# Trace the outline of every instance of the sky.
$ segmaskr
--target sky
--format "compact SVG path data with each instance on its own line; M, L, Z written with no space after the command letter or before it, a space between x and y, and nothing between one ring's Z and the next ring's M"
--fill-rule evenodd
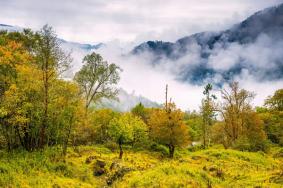
M183 36L202 31L213 30L220 30L228 27L244 19L253 13L264 8L279 4L283 0L166 0L168 1L160 0L47 0L0 0L0 23L25 27L29 27L33 29L38 29L47 23L54 27L58 35L66 40L78 42L89 43L107 42L117 40L124 42L134 42L138 43L146 40L155 39L160 40L173 41Z
M282 3L282 0L166 0L141 0L60 0L50 0L46 1L36 0L0 0L0 23L39 30L45 24L49 24L54 28L58 36L68 41L93 44L101 42L106 43L106 47L98 50L107 61L116 63L123 69L119 86L131 94L133 90L137 95L141 95L160 103L164 103L164 95L165 85L169 84L169 95L178 106L184 110L198 110L201 102L203 86L180 82L176 80L176 76L171 70L181 69L175 63L166 62L163 67L152 68L146 61L147 57L141 58L133 57L126 59L121 57L121 54L142 42L150 40L174 41L182 37L202 31L218 31L226 29L243 20L257 11ZM266 39L244 48L240 46L231 46L225 50L220 50L209 62L215 69L228 69L238 57L245 56L253 62L262 62L261 66L268 66L269 61L277 49L280 58L282 44L278 43L279 49L266 46ZM265 98L283 85L283 80L268 82L259 82L246 71L235 80L243 87L257 94L253 105L262 105ZM80 68L82 59L86 52L76 49L73 51L75 72ZM197 46L194 55L182 59L185 64L198 58ZM265 52L266 56L257 56L259 50ZM220 95L220 91L214 91L216 95ZM277 41L271 41L272 44Z

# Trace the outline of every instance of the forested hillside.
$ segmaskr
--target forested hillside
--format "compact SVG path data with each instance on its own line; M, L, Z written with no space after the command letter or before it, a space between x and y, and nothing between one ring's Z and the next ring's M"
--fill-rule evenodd
M263 106L253 107L252 104L255 93L242 88L236 81L216 92L212 84L207 84L203 89L203 97L199 111L185 112L177 107L168 94L171 85L161 86L164 90L164 103L161 107L146 108L141 102L128 112L119 112L109 109L98 109L94 107L102 100L117 98L118 90L117 85L120 79L122 69L114 63L109 63L99 54L94 52L87 55L82 59L83 65L72 80L63 78L64 72L69 69L72 58L71 53L62 50L60 42L51 26L46 25L38 32L26 29L20 32L0 31L0 187L210 187L283 187L283 88L278 90L266 99Z

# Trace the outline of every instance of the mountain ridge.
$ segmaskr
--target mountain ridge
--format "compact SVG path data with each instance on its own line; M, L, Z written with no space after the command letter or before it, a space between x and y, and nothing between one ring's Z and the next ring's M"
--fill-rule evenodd
M268 8L257 12L241 22L228 29L221 31L195 33L195 34L180 38L174 42L156 41L148 41L134 47L130 53L132 55L141 57L145 54L150 54L149 63L155 66L161 65L168 61L176 66L182 64L181 71L177 72L176 79L195 84L202 84L208 80L213 82L212 79L217 75L222 77L220 81L214 83L219 84L233 79L241 74L246 70L252 73L257 80L264 80L283 79L283 55L273 60L274 68L266 70L264 68L257 66L257 62L251 61L244 52L245 48L254 48L257 46L262 47L258 51L266 52L269 48L260 40L267 40L267 43L276 43L281 48L283 41L283 4L280 5ZM231 56L238 55L237 60L235 60L234 65L225 71L215 69L213 63L210 62L214 57L226 52L237 45L243 48L241 54L231 53ZM199 50L198 58L192 62L188 60L187 64L182 58L195 55L195 49ZM198 48L193 48L195 44ZM179 62L181 58L182 63L179 63ZM274 73L271 77L270 73Z

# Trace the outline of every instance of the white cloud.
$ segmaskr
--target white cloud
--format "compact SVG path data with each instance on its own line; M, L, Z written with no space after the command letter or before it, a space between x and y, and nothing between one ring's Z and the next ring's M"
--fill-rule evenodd
M141 95L159 103L164 103L165 99L165 85L169 84L169 95L176 104L179 107L184 110L198 110L201 103L201 99L203 98L203 91L204 85L194 85L188 82L181 82L176 80L177 72L182 70L182 66L186 66L186 62L190 64L200 63L200 53L197 46L193 45L195 49L191 49L192 54L184 57L177 61L171 61L166 59L158 66L153 67L147 62L151 57L147 54L140 56L130 56L123 57L121 56L123 48L119 48L119 43L112 43L112 44L98 50L107 61L116 63L122 67L123 71L121 74L121 79L119 86L125 89L130 94L133 90L137 95ZM239 81L240 87L256 93L255 99L252 101L254 106L258 106L263 105L264 100L268 96L273 94L275 90L282 88L283 80L271 81L258 81L258 78L253 73L246 69L243 69L240 75L234 77L234 81ZM235 56L244 55L249 58L254 60L249 63L254 63L260 60L259 58L266 58L265 68L272 64L273 59L269 55L256 57L258 53L258 50L264 54L269 54L264 51L273 51L277 55L276 49L266 49L257 42L253 45L247 46L240 46L229 48L230 50L237 49L228 53L224 53L220 56L224 57L221 62L225 64L227 58L232 54ZM212 77L213 81L217 83L222 81L222 75L219 73ZM218 99L221 100L219 88L214 91L217 96L218 94ZM236 64L232 58L231 64ZM255 48L255 52L251 50ZM257 66L264 66L262 64ZM257 49L256 46L260 46ZM276 48L277 45L274 43Z

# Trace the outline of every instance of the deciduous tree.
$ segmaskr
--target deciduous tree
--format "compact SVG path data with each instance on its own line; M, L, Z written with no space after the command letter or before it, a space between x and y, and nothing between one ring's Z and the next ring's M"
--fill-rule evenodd
M155 141L168 147L169 151L169 158L173 158L175 150L176 147L180 147L187 146L189 142L188 128L187 127L183 120L184 114L181 110L176 108L175 104L171 103L167 103L166 107L163 109L157 109L152 111L150 115L150 117L148 123L150 127L150 135Z
M71 60L69 56L64 53L60 46L60 43L55 33L51 26L45 25L38 34L39 34L38 40L35 49L35 53L36 61L38 65L42 72L43 94L43 109L44 111L42 119L42 125L40 131L40 139L39 146L42 147L46 144L46 137L45 133L48 126L50 96L49 91L52 84L54 80L61 74L68 69Z
M264 147L260 146L264 141L266 137L262 126L262 122L254 112L251 107L250 103L254 96L254 94L246 90L239 88L239 84L236 82L230 83L230 92L224 89L222 91L222 99L223 97L222 109L220 110L222 117L224 121L224 127L223 127L225 134L226 139L226 143L222 143L227 147L234 147L232 146L238 147L239 145L243 145L242 141L244 140L249 146L253 145L253 147L249 147L251 150L263 148ZM257 136L258 140L254 140Z
M120 79L119 72L121 69L116 65L112 63L110 64L106 61L103 60L102 56L94 52L85 56L83 60L84 64L80 71L76 73L75 77L75 81L78 83L85 98L85 104L86 112L92 102L96 102L102 98L115 98L118 92L118 90L112 86L118 83L119 79Z
M205 96L205 97L202 101L201 111L202 117L202 133L203 147L206 148L207 146L207 141L210 140L209 135L210 129L212 125L213 118L215 117L215 105L213 99L216 99L215 95L212 95L211 93L212 89L212 85L211 84L207 84L204 89L203 93Z
M144 141L147 135L147 125L139 118L135 116L130 113L127 113L115 118L110 122L109 133L112 138L119 146L120 151L119 156L121 160L123 155L123 150L122 146L125 144L133 144L135 143Z

